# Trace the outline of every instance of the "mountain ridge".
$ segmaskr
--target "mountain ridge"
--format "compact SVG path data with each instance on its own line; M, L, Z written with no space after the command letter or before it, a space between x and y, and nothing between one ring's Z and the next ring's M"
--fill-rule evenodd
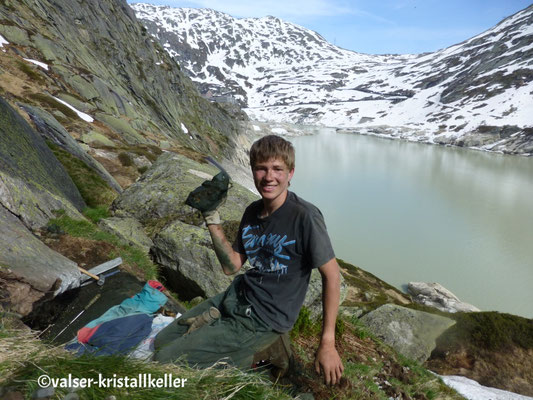
M518 12L482 33L460 43L432 53L397 55L368 55L339 48L327 42L318 33L272 17L238 19L216 11L207 12L202 9L178 9L137 3L131 5L139 19L147 29L180 64L203 93L226 102L230 96L243 107L250 118L259 121L328 126L351 132L370 134L416 141L472 147L515 154L530 155L533 151L533 121L527 110L533 108L533 5Z

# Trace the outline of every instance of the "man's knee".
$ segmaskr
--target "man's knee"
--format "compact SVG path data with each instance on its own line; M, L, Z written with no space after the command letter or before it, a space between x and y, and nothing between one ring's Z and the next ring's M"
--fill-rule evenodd
M178 324L179 319L173 321L156 335L154 339L154 348L157 350L168 344L173 341L182 336L186 331L186 327Z

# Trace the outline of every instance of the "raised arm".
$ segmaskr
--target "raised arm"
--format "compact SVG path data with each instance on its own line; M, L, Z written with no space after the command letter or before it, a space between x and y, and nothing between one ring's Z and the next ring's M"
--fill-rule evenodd
M221 225L219 224L207 224L212 240L215 252L225 274L230 275L237 273L240 269L246 260L246 255L236 252L226 238Z
M335 257L319 268L322 278L322 283L323 291L322 295L323 303L323 324L321 340L315 358L315 366L317 373L323 372L326 384L334 384L339 383L341 377L344 369L342 362L335 347L335 326L338 310L340 298L340 273L338 264Z

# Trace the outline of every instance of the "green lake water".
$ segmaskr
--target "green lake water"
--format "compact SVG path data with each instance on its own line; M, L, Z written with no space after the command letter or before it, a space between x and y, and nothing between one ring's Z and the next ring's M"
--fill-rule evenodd
M533 318L533 157L520 157L351 134L337 134L331 129L322 129L318 135L291 138L296 150L296 170L290 189L320 208L324 215L337 256L368 271L402 290L409 281L438 282L465 301L485 311L494 310Z

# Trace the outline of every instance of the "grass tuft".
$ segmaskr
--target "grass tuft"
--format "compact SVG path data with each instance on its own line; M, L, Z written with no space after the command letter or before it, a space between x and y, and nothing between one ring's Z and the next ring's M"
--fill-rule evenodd
M125 152L121 152L118 154L118 158L122 166L129 167L127 166L132 166L135 164L134 163L133 159L129 153Z
M92 355L77 357L58 347L52 347L37 340L35 332L25 333L21 331L9 332L9 339L0 339L0 384L22 392L26 398L31 398L39 387L37 381L40 376L47 375L51 378L67 380L69 375L73 378L84 379L93 379L93 384L88 387L78 389L76 393L83 399L102 399L114 396L119 399L171 399L186 400L198 398L205 399L290 399L291 397L259 374L245 372L226 366L198 371L190 367L134 360L123 356L107 356L97 357ZM133 378L138 378L140 374L150 374L149 378L155 380L172 374L172 379L180 378L183 384L178 387L125 387L126 377L130 383ZM61 385L55 388L54 398L63 398L68 394L70 389ZM105 385L100 385L96 383L104 381Z
M313 321L310 311L307 307L303 306L300 311L297 319L290 333L290 337L294 340L296 337L300 336L307 337L319 335L321 331L321 321Z
M439 342L460 343L468 343L476 348L493 351L498 350L506 350L515 346L519 346L525 349L533 349L533 320L509 314L494 312L478 312L474 313L457 313L450 316L458 322L446 332L439 340Z
M98 206L100 207L92 208L88 207L83 210L83 215L96 224L101 220L110 217L110 213L108 207L104 206Z
M141 272L146 280L158 278L158 274L157 267L143 251L135 247L122 243L119 238L112 234L102 231L93 222L86 220L77 220L63 214L49 221L48 226L54 226L59 227L62 231L71 236L84 238L97 241L104 241L113 245L117 250L117 254L110 254L110 257L121 257L126 264ZM93 211L97 216L93 215L93 218L98 218L101 214L101 210L95 210L90 212L90 215Z
M109 207L113 200L117 197L117 193L91 168L82 161L57 145L47 141L48 145L56 157L65 168L88 206L92 208L98 208L102 206Z
M27 75L30 79L39 83L44 83L44 79L42 75L37 72L36 70L26 63L21 61L17 61L17 65L20 71L21 71Z

